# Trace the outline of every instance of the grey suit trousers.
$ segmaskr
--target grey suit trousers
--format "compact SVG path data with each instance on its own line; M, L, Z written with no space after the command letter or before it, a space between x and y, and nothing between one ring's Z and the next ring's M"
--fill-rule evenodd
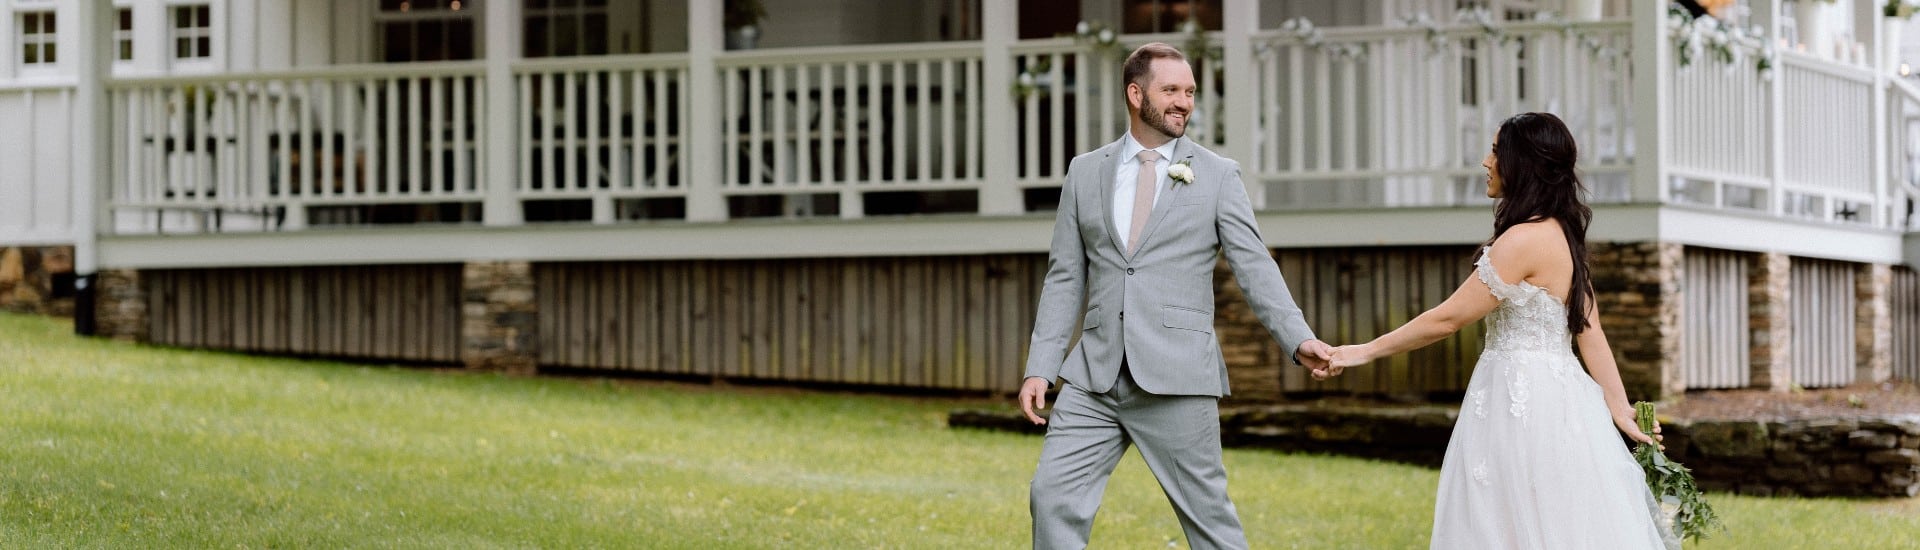
M1190 546L1195 549L1247 548L1247 541L1227 491L1227 479L1222 460L1217 398L1209 396L1171 396L1151 394L1140 389L1127 369L1122 370L1113 388L1103 393L1092 393L1071 382L1062 386L1051 414L1039 464L1029 490L1035 549L1078 549L1087 547L1095 515L1109 478L1130 443L1135 444L1174 507Z

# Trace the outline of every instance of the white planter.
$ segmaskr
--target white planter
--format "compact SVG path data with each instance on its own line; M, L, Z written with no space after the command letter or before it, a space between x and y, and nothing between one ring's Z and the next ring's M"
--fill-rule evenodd
M1565 0L1565 16L1572 21L1597 21L1603 17L1603 7L1606 0Z
M1794 5L1795 22L1799 43L1811 54L1830 59L1835 58L1833 39L1827 21L1827 13L1834 4L1823 0L1795 0Z
M1902 61L1901 56L1903 33L1906 20L1899 18L1884 18L1882 28L1883 39L1880 53L1882 69L1891 74L1898 74L1899 68Z

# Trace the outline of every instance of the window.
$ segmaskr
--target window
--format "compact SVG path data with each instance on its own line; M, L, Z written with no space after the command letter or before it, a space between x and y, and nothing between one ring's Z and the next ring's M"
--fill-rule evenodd
M56 17L53 11L20 12L18 23L18 45L23 65L30 66L50 66L57 61L56 42Z
M604 55L608 53L608 0L525 0L523 56L532 58L589 55Z
M381 59L386 62L468 60L476 59L475 12L461 0L379 0L379 12L375 16L375 26L380 43Z
M133 59L133 16L131 8L116 8L116 25L114 35L116 59L120 61L129 61Z
M211 56L211 28L210 7L206 4L174 6L172 10L173 22L172 29L175 48L174 59L203 59Z

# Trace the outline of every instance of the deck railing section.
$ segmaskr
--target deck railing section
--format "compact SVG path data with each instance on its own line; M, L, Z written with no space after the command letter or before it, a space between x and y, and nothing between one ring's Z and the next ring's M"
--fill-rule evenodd
M374 65L268 74L160 78L117 81L110 86L110 102L116 127L112 139L113 174L110 195L114 207L130 218L166 223L151 213L170 210L210 214L197 220L200 231L306 227L308 208L333 205L470 202L481 200L483 175L475 151L485 134L484 93L478 64L451 63L406 66ZM126 220L117 220L117 227L127 230Z
M859 215L857 191L885 189L977 190L983 182L982 94L998 91L981 89L982 53L976 43L813 48L729 53L718 59L722 94L705 108L722 109L724 160L719 179L724 195L787 195L830 194L839 198L842 215Z
M521 100L515 103L517 172L513 188L521 200L591 200L591 221L610 223L616 215L616 200L685 196L693 173L685 164L686 148L681 139L693 104L687 86L687 61L684 55L649 55L530 60L514 65L515 90Z
M1269 205L1281 207L1450 205L1482 201L1481 162L1501 121L1514 114L1531 111L1556 112L1567 122L1581 148L1581 163L1599 200L1626 200L1625 174L1633 158L1629 21L1573 24L1537 22L1508 24L1495 29L1457 26L1449 27L1331 28L1311 37L1297 29L1268 30L1256 36L1258 114L1262 122L1257 151L1259 180L1270 185Z
M628 212L636 202L720 195L730 202L728 216L745 215L735 201L778 196L772 215L762 200L757 215L861 217L876 210L866 197L884 191L976 194L999 185L1026 190L1027 209L1046 208L1043 190L1061 184L1070 158L1112 140L1127 127L1119 55L1069 38L1023 40L1006 48L1014 75L988 75L981 42L735 51L715 55L718 89L695 96L685 54L525 60L511 64L512 99L486 98L485 65L471 62L346 66L273 73L112 80L112 204L115 232L293 230L316 224L478 220L480 202L504 196L527 207L528 221L680 218L685 207L669 204L643 216ZM1627 183L1636 156L1630 21L1328 28L1309 36L1296 27L1255 32L1250 68L1231 73L1211 50L1225 49L1216 35L1194 59L1199 90L1189 136L1235 158L1266 208L1387 207L1475 204L1482 201L1480 162L1501 119L1526 110L1558 112L1576 134L1584 174L1598 202L1635 200ZM1668 200L1843 223L1905 226L1920 128L1920 94L1867 70L1782 52L1770 74L1708 58L1669 68ZM479 157L489 138L486 111L501 104L511 109L512 173L490 177ZM701 109L718 113L720 139L709 145L685 141L689 123ZM551 218L532 215L541 200L592 204ZM1253 113L1224 113L1229 94L1254 94ZM1122 36L1122 45L1158 40L1190 47L1182 34ZM986 116L1015 118L1008 136L987 136ZM1225 119L1254 116L1249 136L1228 136ZM1013 166L987 166L989 148L1004 148ZM1887 128L1885 157L1872 152L1878 122ZM1877 180L1875 159L1885 159L1886 181ZM692 147L714 147L714 155L690 155ZM712 166L694 166L694 158L720 159Z

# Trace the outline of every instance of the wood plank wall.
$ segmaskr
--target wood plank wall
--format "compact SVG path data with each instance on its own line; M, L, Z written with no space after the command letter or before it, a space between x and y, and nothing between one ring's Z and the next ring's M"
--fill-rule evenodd
M1448 298L1472 273L1477 247L1471 246L1286 249L1276 253L1280 268L1316 335L1333 345L1363 343L1398 327ZM1352 370L1329 382L1315 382L1304 369L1287 362L1281 366L1280 380L1282 392L1431 395L1463 392L1482 345L1485 323L1474 323L1455 335L1427 347Z
M1751 345L1749 302L1748 253L1689 247L1685 251L1682 296L1684 310L1682 316L1681 366L1688 389L1747 387L1751 379Z
M1890 292L1892 331L1892 376L1900 380L1920 381L1920 272L1905 267L1897 266L1892 269L1892 280Z
M1043 254L954 257L839 258L720 261L543 263L533 267L538 304L541 365L700 376L1005 392L1018 387L1046 260Z
M974 257L863 258L736 261L536 263L535 290L540 310L540 361L541 365L681 375L1003 392L1018 387L1046 260L1041 254ZM1471 273L1472 247L1407 247L1357 250L1292 250L1277 255L1293 290L1319 334L1333 343L1360 341L1394 328L1443 300ZM1484 334L1477 324L1451 339L1329 383L1313 383L1301 369L1276 364L1277 351L1265 354L1256 368L1279 368L1281 391L1424 394L1462 391ZM1247 376L1248 368L1235 364L1236 395L1249 394L1244 385L1274 382ZM1251 316L1222 311L1220 323L1257 323ZM1243 298L1222 294L1223 309ZM1263 330L1257 336L1277 350Z
M1791 261L1791 314L1793 362L1790 367L1793 381L1803 387L1836 387L1851 384L1856 374L1856 346L1855 335L1856 291L1855 274L1856 264L1796 257Z
M167 345L308 356L367 358L428 362L455 362L460 361L461 265L397 265L157 270L144 271L141 278L149 304L149 341Z

